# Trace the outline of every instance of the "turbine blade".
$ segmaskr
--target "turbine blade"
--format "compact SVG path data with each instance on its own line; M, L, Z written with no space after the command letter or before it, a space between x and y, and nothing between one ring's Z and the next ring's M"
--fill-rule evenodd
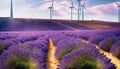
M71 0L71 7L73 7L73 0Z
M83 7L86 11L88 9L83 5Z
M120 3L119 3L114 0L113 0L116 5L120 6Z
M84 0L83 6L84 5L86 4L86 0Z
M54 5L54 0L52 0L52 8Z
M79 10L74 7L73 8L77 11L77 10Z
M114 2L119 6L120 4L118 2Z

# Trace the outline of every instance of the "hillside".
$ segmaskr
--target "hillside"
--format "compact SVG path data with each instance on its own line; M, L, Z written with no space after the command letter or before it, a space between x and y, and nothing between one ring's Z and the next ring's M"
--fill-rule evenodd
M16 18L10 19L12 18L0 18L0 31L43 31L58 30L95 30L110 29L120 29L120 23L109 22L101 21L92 21L94 20L90 21L85 21L69 20L57 20L41 19L30 19Z

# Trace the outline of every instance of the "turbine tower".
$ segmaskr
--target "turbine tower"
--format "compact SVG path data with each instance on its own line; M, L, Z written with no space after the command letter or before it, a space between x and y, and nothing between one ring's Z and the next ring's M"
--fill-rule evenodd
M71 20L73 20L73 17L74 9L77 10L74 6L73 1L74 0L71 0L71 8L70 6L71 12Z
M84 20L84 9L87 10L85 6L86 0L85 0L83 4L81 5L82 11L82 20Z
M53 8L54 0L52 0L52 5L49 7L48 7L50 10L50 19L52 19L53 12Z
M11 0L10 5L10 18L13 18L13 7L12 0Z
M118 8L118 22L120 22L120 3L116 2L115 2Z
M78 2L78 20L80 20L80 16L81 12L80 13L81 9L81 0L77 0Z
M73 12L74 7L73 4L73 0L71 0L71 8L70 6L71 12L71 21L73 18L73 14L74 10Z

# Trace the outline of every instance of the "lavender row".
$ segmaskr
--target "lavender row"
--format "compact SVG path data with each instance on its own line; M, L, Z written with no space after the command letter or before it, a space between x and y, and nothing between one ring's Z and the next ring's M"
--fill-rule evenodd
M110 52L120 60L120 40L118 41L111 47Z
M85 44L81 42L81 40L73 38L66 38L62 39L62 40L58 42L57 47L55 54L56 58L60 60L61 60L63 56L73 51L73 50L80 49L78 48L82 47L83 44Z
M88 41L95 44L99 44L99 42L100 42L108 37L110 37L115 36L120 37L120 30L96 30L98 31L94 30L84 30L80 31L61 31L57 32L59 31L49 32L50 36L48 37L52 38L54 44L56 45L62 38L71 37L79 39L87 40ZM56 34L53 34L54 33Z
M40 66L39 60L37 58L39 57L34 56L37 54L29 53L29 51L23 50L19 48L15 47L6 51L0 56L0 61L1 59L0 64L0 69L20 69L18 68L22 69L26 69L33 68L40 69L39 65ZM35 66L32 65L33 63L34 65Z
M47 69L46 64L46 60L47 62L46 58L48 51L48 39L46 40L42 40L32 41L17 45L18 46L12 46L7 50L3 52L0 56L0 61L1 59L0 64L1 64L0 69L8 69L12 67L15 69L18 67L21 68L19 67L23 67L20 69L27 69L25 68L30 69L28 68L37 69ZM35 65L30 65L33 64Z
M0 46L2 48L0 48L3 53L1 53L0 58L0 69L18 69L19 66L19 69L30 69L28 68L37 69L47 69L46 64L46 60L47 62L46 56L48 52L48 38L47 36L49 35L45 34L36 34L38 35L34 34L36 35L32 34L30 36L30 32L29 34L27 33L21 33L20 32L19 37L3 40L5 41L1 40L1 45L2 45L4 46ZM5 56L6 55L8 56Z
M48 34L46 33L42 33L38 32L36 33L1 33L0 37L1 35L0 40L1 38L0 43L0 54L5 50L7 50L10 46L14 46L18 44L22 44L27 42L39 40L40 38L40 40L45 39L47 38L48 40ZM8 37L9 35L9 39ZM3 36L3 37L2 38L2 36Z
M79 50L74 50L74 51L64 56L60 62L60 64L59 69L116 69L116 66L113 64L112 64L110 59L109 59L104 55L100 53L98 49L97 50L94 46L88 45L90 46L87 46L83 48L77 49Z
M61 37L72 37L86 40L90 41L92 43L98 44L99 42L103 40L107 37L116 36L120 36L120 30L96 30L98 31L94 30L86 30L84 31L62 31L58 32L58 31L53 32L55 31L51 32L32 32L34 33L29 32L25 32L19 33L20 32L16 33L0 33L0 39L3 40L11 38L14 38L18 40L23 43L27 41L34 40L35 40L41 37L43 38L44 37L48 38L52 38L53 41L56 46L57 42L57 41L61 40ZM54 33L56 34L53 34Z
M104 50L109 52L111 48L116 42L120 40L120 37L114 36L110 36L112 37L109 37L105 39L99 43L100 48L102 48Z

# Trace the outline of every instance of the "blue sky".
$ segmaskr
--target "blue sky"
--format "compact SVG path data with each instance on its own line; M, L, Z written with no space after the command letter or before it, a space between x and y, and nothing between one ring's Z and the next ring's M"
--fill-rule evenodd
M14 13L14 17L17 18L36 18L49 19L49 11L48 7L51 6L51 0L13 0ZM87 0L86 2L86 6L87 10L85 12L85 19L88 20L97 20L112 21L117 21L117 16L118 12L117 14L118 9L116 4L114 2L114 0ZM70 8L71 4L70 0L55 0L54 5L54 11L53 18L56 19L70 19L70 11L69 6ZM10 13L9 14L10 7L9 9L10 5L10 0L9 1L7 0L0 0L0 17L9 17ZM74 10L74 19L77 20L77 11ZM72 0L74 1L74 5L77 9L77 0ZM115 1L120 2L120 0L115 0Z

